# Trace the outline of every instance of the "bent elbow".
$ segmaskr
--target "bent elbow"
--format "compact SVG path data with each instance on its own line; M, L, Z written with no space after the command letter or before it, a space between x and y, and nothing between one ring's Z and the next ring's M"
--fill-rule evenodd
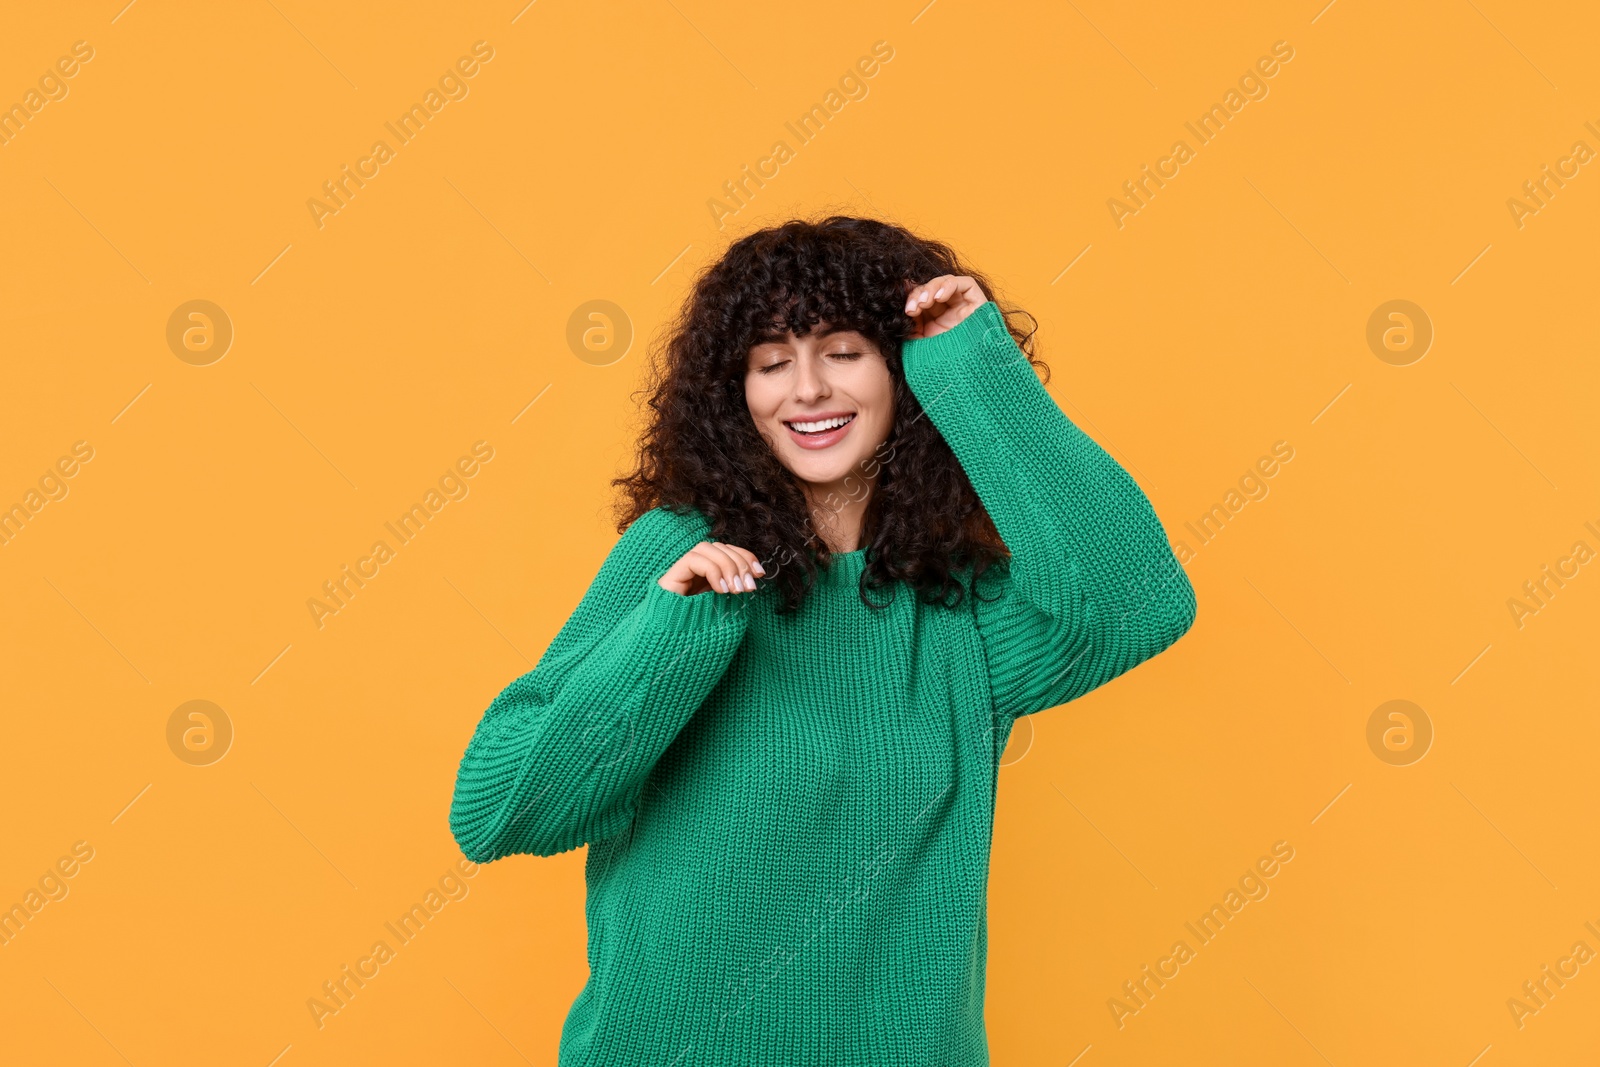
M1192 628L1197 616L1197 600L1192 581L1169 547L1163 543L1162 575L1156 581L1148 583L1146 596L1118 622L1118 627L1131 626L1140 631L1138 643L1148 649L1145 658L1163 651L1175 643Z
M457 837L457 844L463 856L475 864L481 865L490 863L502 857L501 853L490 847Z
M1173 640L1168 641L1168 645L1175 645L1182 636L1194 628L1196 618L1200 612L1200 602L1195 595L1194 582L1189 582L1189 576L1180 564L1177 571L1185 578L1173 587L1174 600L1171 609L1171 619L1173 619Z
M1163 648L1170 647L1193 628L1197 615L1197 597L1191 581L1179 565L1178 571L1182 580L1172 583L1164 616L1168 621Z
M1142 650L1138 662L1143 662L1165 651L1177 643L1193 626L1197 616L1197 602L1193 589L1186 576L1180 580L1173 582L1161 600L1143 613L1143 624L1140 628L1143 632L1135 643Z
M606 824L597 830L596 821L579 817L570 811L570 804L550 795L552 782L519 804L518 811L507 813L505 793L458 790L451 806L450 825L452 835L464 856L476 863L486 863L513 855L554 856L571 851L616 829L615 820L598 820Z
M577 846L564 843L561 828L541 825L535 820L523 819L514 824L497 825L494 818L460 816L453 808L450 823L453 838L465 857L475 863L484 864L513 855L553 856Z
M452 836L464 856L472 862L482 864L491 862L507 854L501 850L500 835L495 831L493 806L480 797L471 797L463 791L459 782L450 808L449 823Z
M509 810L517 792L518 773L516 767L477 758L470 752L462 761L450 807L449 823L452 836L464 855L475 863L487 863L507 856L529 851L547 835L538 823L537 806L524 800L516 813Z

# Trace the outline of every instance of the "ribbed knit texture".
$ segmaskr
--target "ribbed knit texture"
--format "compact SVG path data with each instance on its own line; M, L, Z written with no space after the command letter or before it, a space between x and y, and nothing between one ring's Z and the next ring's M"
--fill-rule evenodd
M562 1067L688 1067L692 1065L977 1067L989 1062L984 1026L987 879L1000 755L1016 717L1068 703L1167 648L1193 625L1196 597L1146 497L1127 473L1057 407L989 301L951 330L904 344L904 368L912 389L957 456L1013 555L980 584L989 604L968 597L955 609L922 604L904 584L887 610L869 610L856 593L865 552L838 554L796 615L774 615L774 592L680 596L656 584L668 567L708 534L704 516L655 509L630 525L537 665L502 691L483 715L461 761L449 821L464 855L480 864L515 854L553 855L586 844L589 979L573 1003L559 1039Z

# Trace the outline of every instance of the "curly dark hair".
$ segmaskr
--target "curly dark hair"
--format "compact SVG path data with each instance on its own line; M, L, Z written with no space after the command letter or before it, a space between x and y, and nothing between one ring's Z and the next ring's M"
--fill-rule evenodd
M797 609L832 555L816 528L798 479L782 465L754 423L743 396L748 352L777 323L803 337L820 323L858 331L877 345L888 365L895 403L893 427L879 457L876 488L868 477L852 476L870 496L863 521L862 542L866 548L858 593L869 608L883 607L867 594L905 580L927 602L958 606L965 592L958 575L971 569L972 584L995 563L1009 563L1009 552L956 457L905 381L900 349L915 325L903 309L908 289L942 274L971 276L990 300L996 300L991 284L946 245L879 220L835 214L816 220L796 219L743 236L699 276L681 312L658 343L645 389L652 413L639 439L637 467L611 483L625 490L617 508L619 532L657 506L685 515L691 505L710 521L710 539L738 545L756 554L781 596L778 614ZM1025 311L1001 309L1009 330L1032 366L1050 371L1031 351L1037 324ZM1024 333L1009 321L1020 313L1032 324Z

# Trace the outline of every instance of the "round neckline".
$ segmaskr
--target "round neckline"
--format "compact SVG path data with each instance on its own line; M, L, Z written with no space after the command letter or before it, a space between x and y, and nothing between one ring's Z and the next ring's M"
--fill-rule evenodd
M868 548L864 547L848 553L831 553L828 569L822 573L826 575L837 574L846 579L855 579L865 571L865 555Z

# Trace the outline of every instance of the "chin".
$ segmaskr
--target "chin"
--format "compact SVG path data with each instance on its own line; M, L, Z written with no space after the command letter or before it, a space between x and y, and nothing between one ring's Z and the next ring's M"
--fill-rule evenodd
M855 465L849 460L842 461L831 457L825 462L808 455L797 457L790 457L789 468L796 476L807 482L814 483L832 483L844 477Z

